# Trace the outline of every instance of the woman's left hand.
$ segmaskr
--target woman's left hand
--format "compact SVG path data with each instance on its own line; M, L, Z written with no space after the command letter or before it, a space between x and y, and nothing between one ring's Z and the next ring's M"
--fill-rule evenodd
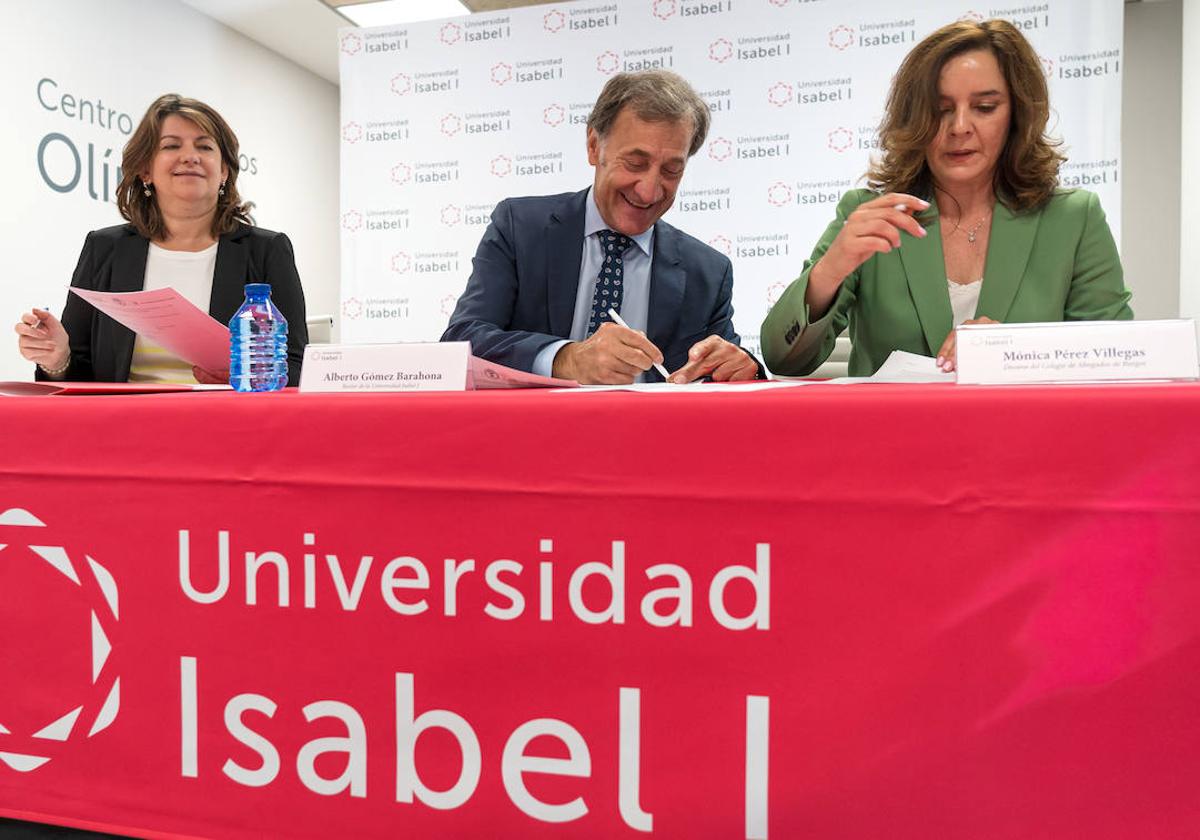
M956 331L952 329L943 343L936 356L936 366L943 372L953 372L956 368ZM985 316L965 321L963 325L988 324L995 324L999 322Z
M221 374L210 372L198 366L193 366L192 371L197 383L205 385L212 385L229 384L229 376L228 372Z

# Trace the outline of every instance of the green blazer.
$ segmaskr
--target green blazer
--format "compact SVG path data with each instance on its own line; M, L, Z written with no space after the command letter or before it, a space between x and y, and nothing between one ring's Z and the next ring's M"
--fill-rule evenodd
M878 196L861 188L846 193L837 206L836 217L823 234L799 277L790 285L765 318L761 331L762 358L773 372L784 375L805 375L816 369L831 353L837 336L849 325L852 348L848 366L850 376L871 376L895 349L933 357L953 327L936 205L925 215L934 217L925 239L901 231L901 247L885 254L875 254L845 279L824 316L811 323L804 299L810 271L832 243L847 217L861 204ZM1127 320L1133 318L1117 249L1096 195L1084 190L1060 191L1040 210L1016 215L998 201L995 206L977 314L1002 322L1040 322L1070 320Z

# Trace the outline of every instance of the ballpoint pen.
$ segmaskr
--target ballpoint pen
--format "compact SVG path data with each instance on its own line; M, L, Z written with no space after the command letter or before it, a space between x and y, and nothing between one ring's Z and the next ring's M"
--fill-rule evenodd
M609 307L608 313L615 323L630 330L629 325L624 321L615 308ZM669 381L669 375L664 366L659 363L652 363L654 368L658 371L665 381Z

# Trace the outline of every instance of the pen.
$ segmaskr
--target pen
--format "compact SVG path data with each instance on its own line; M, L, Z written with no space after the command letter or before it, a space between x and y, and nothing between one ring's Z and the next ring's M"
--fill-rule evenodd
M615 309L610 307L608 313L615 323L628 329L630 328ZM669 381L669 375L665 368L660 363L653 363L653 367L658 371L665 381Z

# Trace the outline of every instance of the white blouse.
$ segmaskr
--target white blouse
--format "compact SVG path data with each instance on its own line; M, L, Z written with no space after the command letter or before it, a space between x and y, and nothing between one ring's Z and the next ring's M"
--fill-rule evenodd
M953 326L957 327L966 321L975 317L982 285L982 277L972 283L962 284L947 280L949 295L953 316Z
M172 287L204 313L209 309L218 244L216 243L201 251L195 252L169 250L150 243L144 278L144 291ZM189 384L196 384L191 365L178 358L162 347L138 335L135 339L129 382L159 382Z

